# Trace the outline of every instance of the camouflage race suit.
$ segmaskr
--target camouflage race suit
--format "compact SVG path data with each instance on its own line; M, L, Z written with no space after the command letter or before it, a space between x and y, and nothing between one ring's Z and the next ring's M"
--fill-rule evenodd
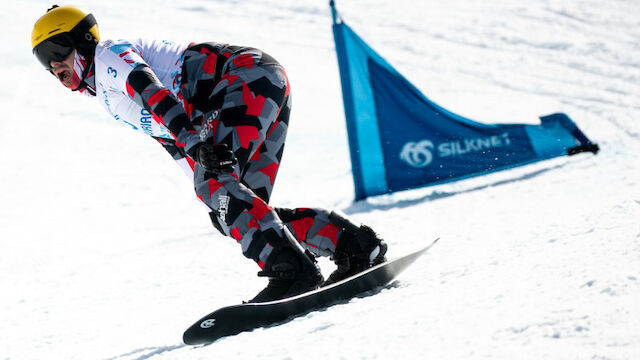
M303 247L317 256L330 256L335 250L336 243L342 230L329 220L329 212L321 209L294 209L272 208L268 204L282 156L287 132L291 102L289 84L283 69L273 58L259 50L214 43L191 45L186 52L182 69L181 100L194 128L198 131L201 140L227 144L239 161L232 174L224 174L215 178L198 164L187 158L194 167L194 182L197 195L211 210L212 220L218 230L240 243L244 255L256 261L261 268L268 264L273 250L283 246L284 224ZM158 139L177 160L185 157L183 149L170 140Z

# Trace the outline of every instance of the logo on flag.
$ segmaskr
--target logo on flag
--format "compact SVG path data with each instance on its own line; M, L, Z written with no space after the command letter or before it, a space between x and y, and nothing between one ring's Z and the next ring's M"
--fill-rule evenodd
M408 164L413 167L418 168L422 168L428 166L432 162L433 158L432 152L434 145L431 141L427 140L423 140L417 143L413 142L409 142L404 145L400 154L400 158Z

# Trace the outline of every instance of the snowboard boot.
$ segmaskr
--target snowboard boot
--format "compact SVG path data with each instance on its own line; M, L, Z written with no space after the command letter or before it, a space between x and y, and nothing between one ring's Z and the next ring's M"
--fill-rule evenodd
M324 283L323 286L329 285L354 275L376 265L387 261L385 256L387 249L387 245L371 228L365 225L357 226L343 216L336 213L332 212L330 216L334 223L342 228L342 233L337 242L336 250L331 259L337 264L337 268Z
M268 286L255 296L249 303L267 302L281 299L293 296L316 289L323 283L323 278L313 256L307 251L304 253L297 251L290 247L286 247L281 249L269 267L258 273L258 276L265 277L269 277Z

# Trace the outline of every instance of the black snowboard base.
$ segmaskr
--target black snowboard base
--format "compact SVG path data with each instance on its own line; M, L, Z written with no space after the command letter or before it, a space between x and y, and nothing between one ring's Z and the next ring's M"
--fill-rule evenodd
M183 337L184 343L191 345L211 343L222 337L233 335L258 328L277 324L293 317L302 315L316 309L325 308L332 305L352 298L364 292L369 291L388 284L399 274L438 241L438 238L429 245L419 250L396 259L380 264L339 282L296 296L276 301L261 303L249 303L229 306L221 308L200 319L185 331Z

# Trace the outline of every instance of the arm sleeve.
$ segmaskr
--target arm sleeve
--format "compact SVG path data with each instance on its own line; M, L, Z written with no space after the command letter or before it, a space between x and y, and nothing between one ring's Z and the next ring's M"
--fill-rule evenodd
M194 162L191 158L187 156L183 148L176 145L175 141L169 139L165 139L157 137L153 137L157 142L161 144L185 173L190 180L193 180L194 172Z
M174 95L167 89L162 84L149 66L143 63L138 63L129 74L126 80L126 88L128 95L132 98L134 102L143 107L152 114L155 120L166 127L174 137L176 145L183 148L186 153L189 157L194 158L196 145L200 143L200 139L196 130L191 124L188 116Z

